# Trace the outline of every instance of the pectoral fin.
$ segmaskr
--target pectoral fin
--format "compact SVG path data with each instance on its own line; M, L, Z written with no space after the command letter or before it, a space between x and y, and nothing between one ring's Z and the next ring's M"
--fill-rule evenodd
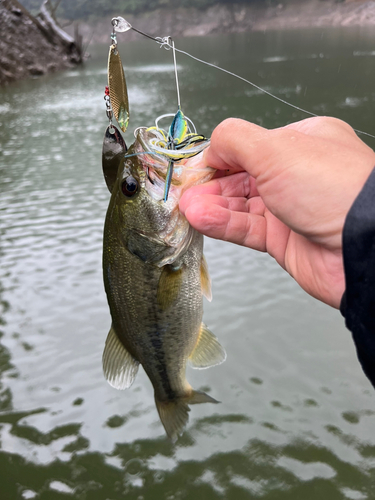
M171 306L177 298L181 288L183 277L183 268L175 269L169 265L165 265L162 269L161 275L159 280L157 294L157 302L160 308L164 310Z
M226 360L226 353L216 337L207 327L204 323L202 323L198 340L196 345L192 353L189 358L190 365L194 368L199 369L203 369L220 364Z
M112 326L107 337L102 359L104 374L109 384L116 389L123 390L130 387L134 381L139 367L139 362L128 352L119 339Z
M207 299L207 300L211 302L212 298L211 279L209 274L207 262L203 254L202 256L200 273L201 277L201 283L202 293Z

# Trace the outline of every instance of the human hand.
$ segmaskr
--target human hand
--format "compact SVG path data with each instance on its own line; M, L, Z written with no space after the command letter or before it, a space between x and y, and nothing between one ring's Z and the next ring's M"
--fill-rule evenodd
M333 118L321 117L304 120L275 130L268 130L240 119L227 119L214 130L209 147L199 161L221 171L216 178L205 184L193 187L186 191L180 200L180 209L192 226L205 235L246 246L261 251L266 251L311 295L338 309L345 286L342 255L342 230L347 213L375 165L375 153L358 138L352 128L344 122Z

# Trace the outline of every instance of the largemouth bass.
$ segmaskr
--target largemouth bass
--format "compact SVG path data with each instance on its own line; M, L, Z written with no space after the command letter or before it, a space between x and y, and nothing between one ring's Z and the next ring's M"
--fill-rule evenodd
M211 396L193 389L184 377L187 362L196 368L205 368L224 362L226 355L218 340L202 322L204 294L211 301L211 283L203 251L203 236L193 229L179 211L178 202L183 192L191 186L209 180L215 172L210 168L193 168L194 160L190 160L190 166L175 164L168 201L164 202L163 195L168 167L168 160L143 153L148 150L145 146L153 137L154 131L143 128L137 130L135 142L125 154L125 143L108 128L103 153L103 169L111 197L106 217L104 232L103 267L105 288L113 323L107 338L103 356L103 369L108 382L117 389L125 389L131 386L141 363L154 388L155 402L162 423L168 436L174 441L182 432L188 420L189 405L208 402L217 403Z

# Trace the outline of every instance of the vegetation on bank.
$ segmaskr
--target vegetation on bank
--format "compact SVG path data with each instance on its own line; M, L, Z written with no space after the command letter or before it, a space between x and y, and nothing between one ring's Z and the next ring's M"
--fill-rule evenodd
M121 12L136 13L154 10L158 8L166 8L191 7L203 9L220 4L226 5L243 3L247 5L251 4L265 7L296 2L296 0L110 0L112 1L104 0L53 0L52 3L56 9L56 14L60 17L67 19L87 19L91 17L98 17L116 12ZM39 10L42 0L19 0L23 5L32 12L35 13ZM298 3L306 3L310 0L298 0ZM324 2L330 0L320 0ZM338 2L342 0L334 0Z

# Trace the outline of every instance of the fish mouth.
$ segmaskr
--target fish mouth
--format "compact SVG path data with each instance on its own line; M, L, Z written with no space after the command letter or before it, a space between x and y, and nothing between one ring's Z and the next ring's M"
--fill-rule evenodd
M169 156L171 150L165 150L167 154L163 156L159 149L155 150L154 145L159 138L157 131L143 127L139 127L134 133L136 140L134 144L134 149L139 159L146 176L145 189L152 198L158 201L163 200L163 197L169 162L172 160ZM216 170L203 164L202 159L202 153L196 153L193 157L174 160L173 174L168 199L166 203L178 204L183 192L194 185L201 184L211 179ZM202 148L202 150L209 145L209 140Z

